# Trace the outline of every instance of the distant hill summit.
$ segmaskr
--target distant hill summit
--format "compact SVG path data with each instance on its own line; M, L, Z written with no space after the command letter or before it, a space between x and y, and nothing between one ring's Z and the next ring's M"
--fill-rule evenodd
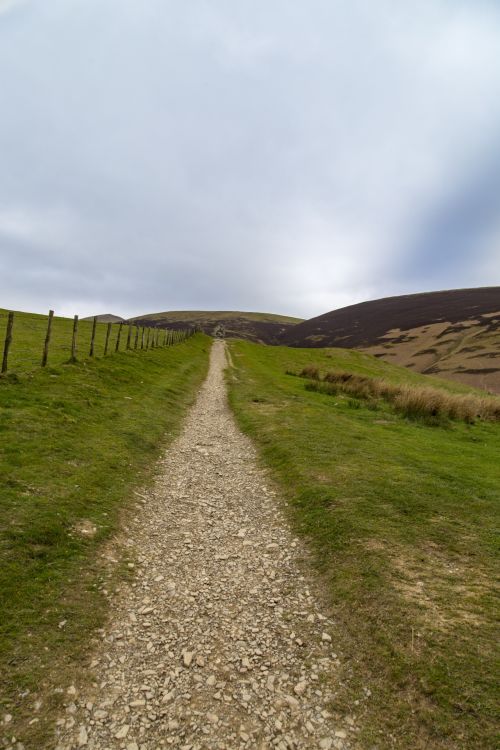
M98 322L107 323L114 323L125 322L125 318L111 314L102 314L96 316ZM94 316L89 316L87 317L81 319L87 321L93 320Z
M302 319L268 313L229 311L167 311L134 317L130 319L132 323L149 325L153 323L156 325L167 326L174 329L182 329L188 327L194 327L212 336L217 336L242 338L261 343L272 344L277 344L289 328L301 322Z
M297 347L328 347L359 348L377 356L424 373L430 373L459 380L468 384L500 392L500 287L441 291L386 298L362 303L336 310L298 324L284 333L280 343Z

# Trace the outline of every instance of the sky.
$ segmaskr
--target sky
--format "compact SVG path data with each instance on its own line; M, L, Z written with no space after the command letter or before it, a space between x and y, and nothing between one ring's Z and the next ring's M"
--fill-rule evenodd
M262 311L309 317L356 302L392 295L451 288L500 285L500 0L140 0L0 0L0 307L66 315L112 313L126 317L164 310L197 309Z

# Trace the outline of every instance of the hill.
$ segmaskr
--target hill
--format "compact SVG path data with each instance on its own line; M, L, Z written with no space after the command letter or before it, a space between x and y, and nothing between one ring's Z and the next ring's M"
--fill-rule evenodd
M378 357L419 372L454 379L478 387L500 392L500 287L443 291L386 298L354 305L330 312L299 324L284 333L281 343L296 347L321 347L330 346L362 349Z
M96 316L98 322L106 323L125 322L125 319L119 316L112 314L101 314ZM94 316L88 316L81 319L87 321L92 321Z
M221 335L225 337L243 338L260 343L273 344L279 343L282 336L292 327L303 321L297 318L267 313L230 311L166 311L139 316L129 319L133 322L141 325L154 323L160 325L166 325L174 330L194 327L211 336Z

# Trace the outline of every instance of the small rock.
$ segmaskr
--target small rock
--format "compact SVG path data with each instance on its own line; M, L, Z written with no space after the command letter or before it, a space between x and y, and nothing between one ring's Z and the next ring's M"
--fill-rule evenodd
M129 725L125 724L118 731L114 736L117 739L124 739L127 735L129 731L130 727Z
M330 750L333 746L333 739L329 738L324 738L320 740L319 747L323 750Z
M83 747L87 745L88 741L88 736L86 728L83 724L80 728L77 740L78 744L79 747Z
M323 632L321 637L323 642L331 642L332 640L331 636L325 632Z
M193 661L194 653L186 650L185 649L182 653L183 662L185 667L189 667Z
M216 724L219 722L219 718L216 714L212 713L207 713L207 719L210 723L215 724Z
M286 702L292 711L298 710L299 706L299 703L297 699L290 695L285 695L284 698Z
M306 684L303 680L295 685L294 690L295 694L300 695L301 695L305 692L306 688Z

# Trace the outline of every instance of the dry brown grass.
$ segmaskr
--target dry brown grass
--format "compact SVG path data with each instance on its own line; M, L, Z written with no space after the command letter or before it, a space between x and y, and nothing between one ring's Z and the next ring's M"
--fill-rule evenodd
M299 378L300 377L316 380L320 380L320 372L318 367L313 365L305 366L299 374Z
M326 373L322 379L321 388L315 389L334 395L341 392L360 399L373 400L383 399L391 403L398 412L410 418L428 418L458 420L471 423L478 419L500 421L500 399L492 397L483 397L472 394L455 394L432 387L393 384L383 379L359 375L344 371L331 371ZM300 376L317 381L321 380L320 374L317 367L307 366L301 371Z

